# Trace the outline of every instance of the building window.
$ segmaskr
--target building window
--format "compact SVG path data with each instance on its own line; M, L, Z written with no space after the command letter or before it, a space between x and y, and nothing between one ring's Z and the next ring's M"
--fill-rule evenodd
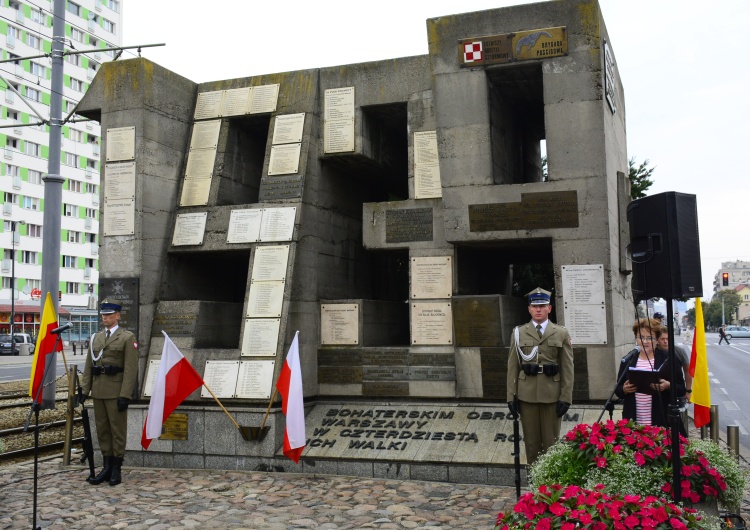
M10 277L3 277L2 280L2 288L4 289L8 289L12 288L12 284L11 279Z
M41 38L31 33L32 32L27 32L26 43L29 46L35 49L40 50L42 47L42 42Z
M39 77L45 77L46 73L46 68L43 66L35 62L31 61L30 64L30 70L32 75L35 75Z
M97 185L89 183L85 183L85 189L86 193L90 193L95 194L97 193Z
M97 168L97 162L95 159L89 158L87 160L87 168L89 169L96 170Z
M18 195L13 193L5 192L4 195L4 201L5 203L18 204Z
M37 263L37 252L33 251L21 251L22 258L22 262L25 264L32 264L36 265Z
M62 258L62 267L67 268L76 268L77 264L77 258L74 256L63 255Z
M72 65L77 66L81 65L80 64L80 55L74 54L76 55L65 55L65 61Z
M28 87L26 89L26 95L27 99L38 102L41 102L41 92L35 89Z
M34 238L43 238L42 233L43 234L41 225L31 224L27 224L27 236Z
M41 145L33 142L26 141L25 146L25 151L28 155L37 157L41 156Z
M79 181L68 179L68 191L69 191L77 193L81 193L82 186L80 185L83 184Z
M85 266L93 268L95 265L95 260L92 258L85 258Z
M81 43L84 43L84 35L83 31L80 30L72 27L71 32L71 39Z
M112 22L105 18L102 18L103 24L103 29L111 33L115 34L116 32L116 27L115 23Z
M77 16L81 16L81 8L79 5L69 1L67 3L67 11Z
M96 219L96 209L90 208L86 208L85 213L86 218Z
M14 177L19 175L19 170L18 166L11 165L6 163L5 168L5 174L9 176L13 176Z
M31 184L36 184L41 185L42 183L42 173L38 171L34 170L28 170L28 182Z
M75 243L81 243L82 239L82 237L81 232L70 230L68 230L68 239L67 237L68 242Z
M91 243L96 243L96 234L94 233L87 233L86 236L88 242Z
M38 211L40 207L40 199L26 196L22 198L21 205L22 208L31 210Z
M11 137L6 137L6 148L10 148L14 150L18 150L18 147L19 143L18 139Z
M74 217L76 213L76 205L66 204L64 202L63 207L63 215L67 217Z
M78 163L79 159L78 155L72 154L73 153L64 152L64 163L69 166L78 167Z
M75 142L82 143L84 143L84 137L87 135L81 131L73 129L69 129L69 139Z
M107 7L116 12L119 13L120 9L120 2L117 0L107 0Z
M27 278L26 283L31 289L41 289L41 280L37 279L28 279Z
M83 92L84 90L84 83L81 81L77 79L73 78L71 78L71 89L79 92Z
M31 9L31 17L30 17L32 21L38 23L42 23L43 19L41 11L33 9Z
M66 294L80 294L80 284L75 282L66 282Z

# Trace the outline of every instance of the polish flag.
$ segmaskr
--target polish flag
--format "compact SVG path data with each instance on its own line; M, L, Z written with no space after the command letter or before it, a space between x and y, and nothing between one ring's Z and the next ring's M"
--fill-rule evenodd
M304 414L303 391L299 354L298 330L291 345L276 386L282 397L282 411L286 417L286 425L284 437L283 453L297 464L306 445L305 420Z
M204 385L201 377L170 339L163 330L165 340L161 360L159 365L146 419L143 429L141 444L144 449L148 449L152 439L157 438L162 435L162 425L176 408L194 391Z

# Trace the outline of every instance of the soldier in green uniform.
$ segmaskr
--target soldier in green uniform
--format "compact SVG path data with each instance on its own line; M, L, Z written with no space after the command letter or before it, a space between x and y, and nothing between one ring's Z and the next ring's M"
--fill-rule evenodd
M507 382L507 401L511 412L520 414L528 465L534 463L539 455L550 447L559 439L562 417L567 411L572 401L573 379L573 357L572 344L569 333L564 327L553 324L547 319L551 309L550 292L537 288L526 295L531 322L514 328L509 351Z
M103 469L94 479L86 479L92 484L99 484L108 480L111 487L121 483L121 468L124 458L127 433L127 410L137 377L138 367L137 339L133 333L119 326L121 305L105 299L101 304L100 313L105 330L97 333L92 337L85 365L82 384L83 397L91 395L93 401L97 434L104 461Z

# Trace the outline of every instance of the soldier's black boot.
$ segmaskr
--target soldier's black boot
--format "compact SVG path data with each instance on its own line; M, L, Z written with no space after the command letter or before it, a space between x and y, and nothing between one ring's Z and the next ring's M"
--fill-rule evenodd
M113 462L112 471L109 481L109 486L115 486L121 483L121 469L124 458L120 457L112 457Z
M97 476L93 478L88 478L87 480L90 484L97 485L109 480L110 480L112 472L113 466L113 461L114 457L110 456L103 456L103 468Z

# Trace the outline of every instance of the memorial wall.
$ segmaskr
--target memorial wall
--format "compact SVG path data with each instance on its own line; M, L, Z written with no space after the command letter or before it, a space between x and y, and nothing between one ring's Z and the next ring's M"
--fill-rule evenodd
M274 465L301 471L493 483L510 481L512 427L505 415L505 377L511 329L529 318L523 294L539 284L554 293L555 320L569 329L575 348L574 406L563 421L570 427L592 411L575 406L608 398L620 356L628 349L632 309L625 251L627 190L623 91L598 4L587 0L566 0L443 17L427 20L428 55L195 84L142 58L103 64L77 111L102 122L104 149L100 294L124 300L126 326L137 332L140 346L140 404L132 407L128 448L128 461L145 466L253 468ZM250 441L229 422L205 388L193 393L179 412L183 414L146 453L137 443L163 345L162 330L168 334L241 426L269 428ZM286 353L298 329L309 442L298 467L280 457L284 421L277 398L265 416ZM550 171L542 171L543 147Z

